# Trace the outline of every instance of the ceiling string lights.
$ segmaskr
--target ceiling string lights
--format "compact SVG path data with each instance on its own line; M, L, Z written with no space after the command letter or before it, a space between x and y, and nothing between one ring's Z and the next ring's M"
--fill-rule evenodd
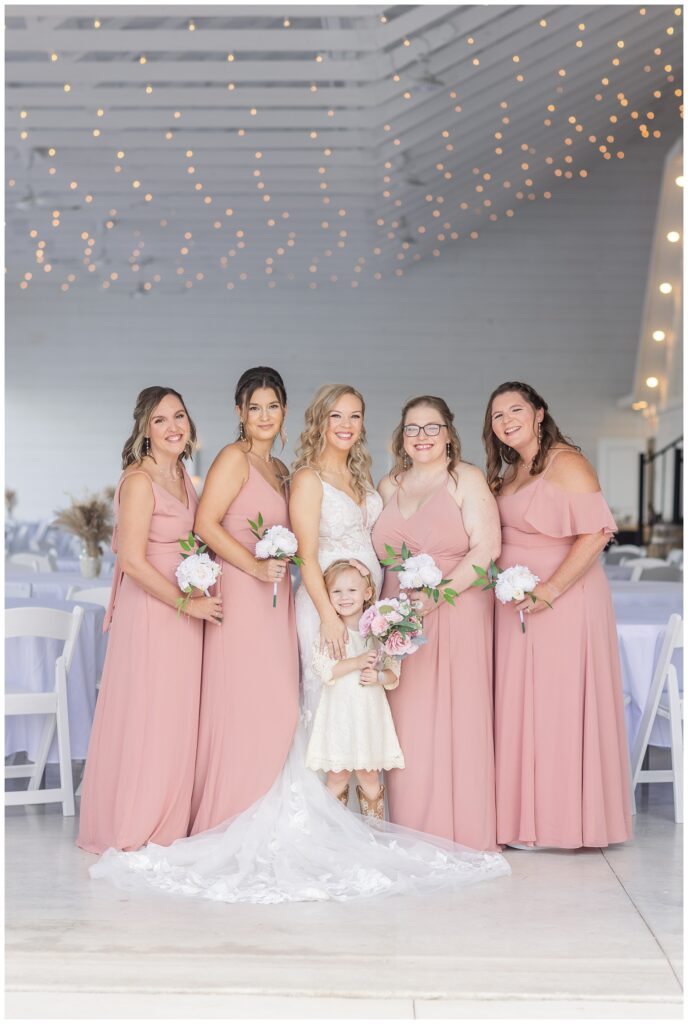
M221 280L229 291L245 283L356 286L404 276L422 260L437 261L455 244L478 245L492 223L513 220L532 202L551 200L566 182L585 182L595 170L642 155L640 148L681 129L681 8L598 8L584 18L565 5L538 19L527 7L509 9L473 8L459 20L454 10L392 8L336 19L296 17L286 9L277 19L253 10L250 32L245 7L220 16L157 19L165 41L144 20L134 33L130 18L85 21L77 28L57 12L50 21L51 45L42 64L11 58L31 49L31 31L20 18L7 17L8 129L17 141L8 150L8 225L17 242L9 247L8 281L34 287L36 262L66 290L95 279L114 291L145 269L144 291L189 289ZM668 246L680 249L680 224L665 234ZM169 32L179 35L177 47L170 52ZM83 247L82 232L96 244ZM45 245L28 238L29 227Z

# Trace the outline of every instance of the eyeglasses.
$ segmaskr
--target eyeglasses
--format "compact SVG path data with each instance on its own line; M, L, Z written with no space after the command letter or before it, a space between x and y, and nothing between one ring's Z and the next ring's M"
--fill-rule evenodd
M442 428L447 426L446 424L434 423L429 423L424 426L420 426L415 424L408 424L403 426L403 433L408 437L416 437L422 432L429 437L433 437L437 436Z

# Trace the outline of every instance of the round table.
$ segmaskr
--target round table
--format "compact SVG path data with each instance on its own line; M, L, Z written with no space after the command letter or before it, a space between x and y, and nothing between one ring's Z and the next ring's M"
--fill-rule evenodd
M632 748L649 693L651 683L669 617L675 613L682 615L683 584L657 581L640 581L636 582L612 581L610 585L615 610L624 693L631 697L631 703L626 706L626 722L629 746ZM670 746L670 731L668 722L658 717L653 727L649 743L658 746ZM673 658L682 691L683 651L677 650Z
M32 588L32 598L44 598L50 597L60 600L65 600L68 592L72 586L82 589L110 586L112 581L112 566L107 573L104 566L100 576L94 579L84 579L78 571L70 572L39 572L18 570L10 566L5 573L6 595L12 598L11 588L12 584L30 583Z

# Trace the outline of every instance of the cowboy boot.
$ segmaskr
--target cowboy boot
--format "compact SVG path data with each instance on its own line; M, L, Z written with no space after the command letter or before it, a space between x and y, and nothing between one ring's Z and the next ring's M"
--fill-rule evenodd
M384 820L384 802L385 786L381 784L377 796L371 800L366 795L359 784L356 788L362 815L373 817L380 820Z
M336 799L340 801L346 807L348 803L349 791L349 784L347 784L342 792L336 796Z

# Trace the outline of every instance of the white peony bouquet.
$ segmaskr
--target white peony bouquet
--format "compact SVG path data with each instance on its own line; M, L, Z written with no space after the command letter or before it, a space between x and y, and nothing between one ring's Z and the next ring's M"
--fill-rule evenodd
M455 599L458 595L456 591L446 586L452 580L443 578L442 572L429 554L423 553L414 555L404 542L400 553L395 552L390 545L385 544L385 549L389 557L381 561L382 565L399 574L399 580L400 588L404 590L421 590L437 603L441 594L447 603L454 605Z
M513 601L520 602L528 595L534 604L538 599L532 592L541 579L525 566L516 564L504 570L500 569L493 561L487 570L475 565L473 567L478 577L471 585L475 587L479 586L484 590L493 589L498 600L503 604ZM525 624L523 612L519 611L519 615L522 632L525 633ZM550 603L545 601L548 607L552 607Z
M262 530L265 521L259 511L256 521L248 520L251 531L258 539L255 548L255 557L260 560L271 558L284 559L298 566L303 565L303 559L297 556L298 542L296 536L284 526L276 525ZM277 581L273 585L273 608L277 603Z
M182 548L182 559L175 572L180 589L185 596L177 600L177 613L185 612L194 589L202 591L205 596L209 596L208 590L217 580L221 573L220 565L213 561L207 551L207 545L202 543L198 546L196 537L190 531L188 538L180 539L179 543Z

